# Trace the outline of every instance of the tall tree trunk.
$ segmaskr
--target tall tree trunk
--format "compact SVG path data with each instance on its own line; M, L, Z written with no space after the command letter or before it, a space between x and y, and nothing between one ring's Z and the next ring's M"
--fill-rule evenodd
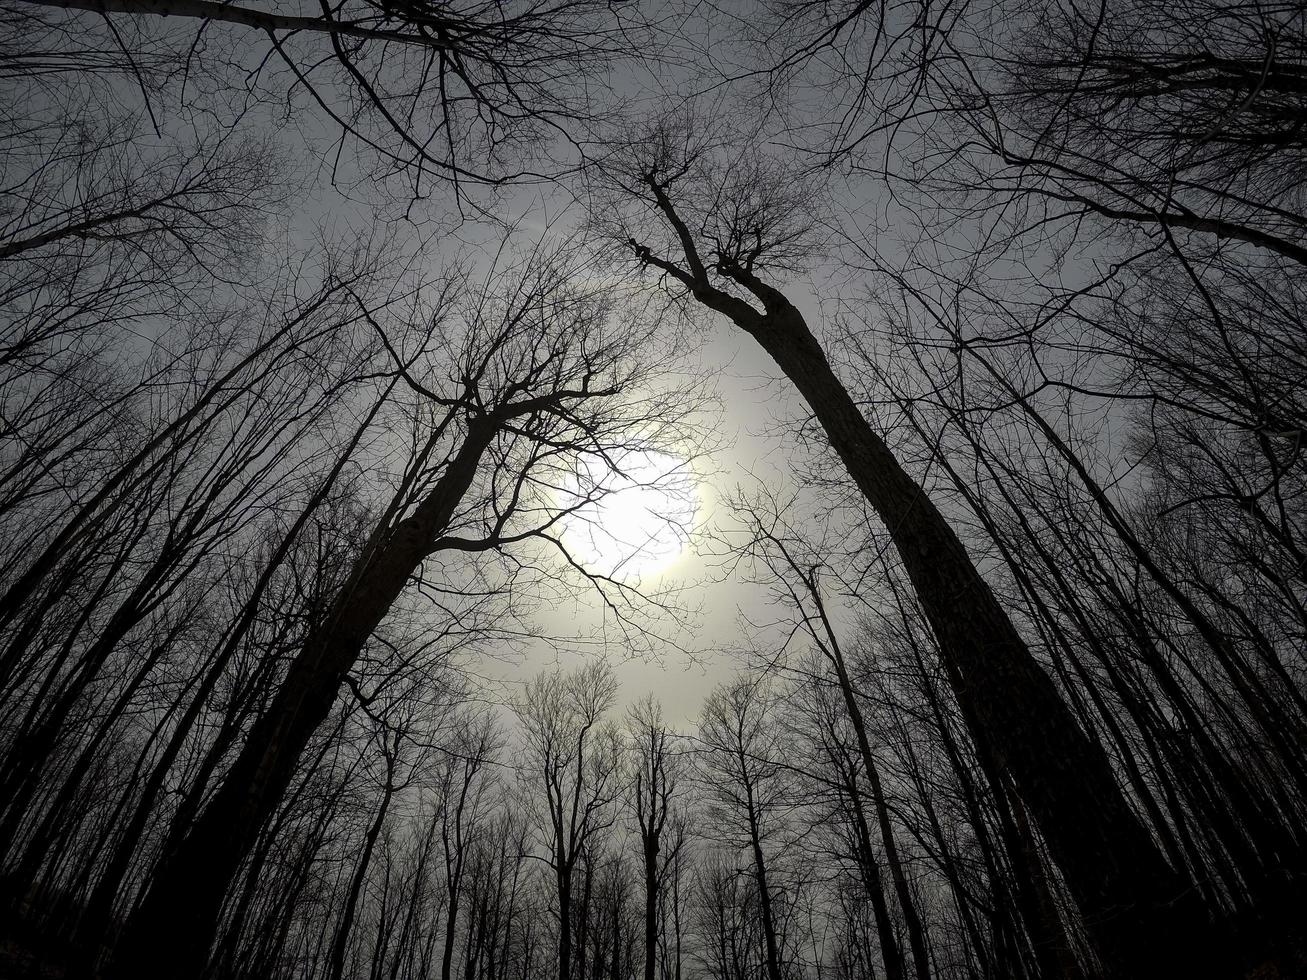
M674 872L672 882L673 923L675 945L674 956L674 974L672 980L682 980L682 933L680 911L680 850L678 849L674 861Z
M848 796L848 806L854 830L861 874L865 890L871 902L879 940L886 980L904 980L906 970L901 950L890 914L880 866L876 860L861 793L858 787L856 775L850 760L836 757L843 754L843 748L832 745L828 753L838 772Z
M835 373L802 315L785 297L742 266L724 265L718 270L745 288L763 304L764 312L711 285L687 227L676 212L663 185L651 174L647 181L661 210L678 233L692 271L688 272L636 245L638 257L683 281L700 303L726 316L758 342L804 397L856 485L887 528L950 667L950 680L976 742L983 742L1011 777L1042 833L1076 900L1108 974L1125 977L1211 971L1221 959L1202 906L1168 864L1118 786L1104 751L1081 730L1045 671L1037 663L946 519L871 427Z
M561 862L556 878L559 906L559 931L557 957L558 980L570 980L571 974L572 945L571 868L564 866Z
M202 974L224 896L260 826L276 808L313 733L328 714L345 675L350 670L370 635L401 593L409 576L427 555L435 537L445 527L474 479L480 459L496 433L495 424L481 418L471 421L464 441L436 485L411 516L402 521L373 549L361 556L322 626L310 635L265 714L259 718L220 788L173 853L165 855L145 899L131 919L111 966L113 976L128 978L146 975L160 962L168 963L173 977L185 980Z
M583 850L581 859L584 873L578 921L578 933L576 945L576 980L587 980L589 967L587 942L589 938L590 928L591 902L593 883L593 865L589 849Z
M752 785L746 785L750 841L755 867L755 877L758 888L761 916L765 946L765 965L767 980L782 980L779 951L771 893L768 881L766 861L763 851L759 824L755 808Z
M381 801L365 835L363 850L351 880L345 904L332 946L328 969L328 977L332 980L342 980L349 939L358 905L377 840L381 831L395 791L395 757L387 751L385 784ZM400 747L396 744L394 752L398 753Z
M235 623L225 638L217 654L206 666L200 683L147 782L128 825L109 864L89 899L79 927L81 948L98 956L101 942L112 918L113 903L169 772L226 668L255 622L266 590L310 519L327 499L340 474L388 397L393 383L374 403L319 486L308 500L265 564ZM197 807L208 782L209 774L225 753L225 739L220 735L201 768L191 796ZM189 815L192 811L185 799L178 813ZM183 827L179 824L171 838L180 842Z
M644 980L655 980L658 928L658 874L659 834L655 831L648 835L643 845L645 906L644 907Z
M444 939L444 946L442 953L440 980L450 980L451 976L454 942L460 908L459 897L459 886L455 884L449 888L449 904L445 920Z
M805 575L805 582L816 608L826 639L817 641L835 670L847 714L854 729L863 766L869 784L885 855L908 936L918 980L930 980L930 965L925 943L924 929L914 903L900 859L876 762L840 643L828 616L815 575ZM803 573L791 562L795 571Z

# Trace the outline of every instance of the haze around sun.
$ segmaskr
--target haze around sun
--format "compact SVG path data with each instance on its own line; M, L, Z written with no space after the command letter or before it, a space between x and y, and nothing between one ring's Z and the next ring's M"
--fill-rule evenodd
M560 504L569 511L563 522L563 541L576 562L600 574L625 579L644 578L663 573L686 552L700 507L699 484L689 463L671 454L657 450L633 449L603 459L585 459L578 464L574 477L560 493Z

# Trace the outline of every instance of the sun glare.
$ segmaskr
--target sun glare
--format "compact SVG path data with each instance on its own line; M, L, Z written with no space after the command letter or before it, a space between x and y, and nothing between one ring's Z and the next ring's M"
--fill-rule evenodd
M564 524L564 541L578 562L602 574L630 578L662 572L684 553L698 508L697 485L691 468L684 461L665 453L647 450L632 450L612 459L612 466L596 460L583 463L566 495L565 505L573 509Z

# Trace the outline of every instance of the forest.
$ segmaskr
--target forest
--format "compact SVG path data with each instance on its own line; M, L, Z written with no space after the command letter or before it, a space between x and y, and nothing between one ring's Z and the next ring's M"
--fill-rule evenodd
M1090 980L1307 978L1307 4L1276 0L0 0L0 980Z

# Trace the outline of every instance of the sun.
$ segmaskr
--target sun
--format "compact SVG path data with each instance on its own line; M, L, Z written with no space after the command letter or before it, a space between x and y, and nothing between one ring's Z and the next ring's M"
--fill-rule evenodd
M570 512L563 521L563 538L569 552L581 564L602 574L625 578L647 576L664 571L685 552L699 506L697 482L689 464L671 454L653 450L635 449L612 455L606 460L588 458L580 462L571 484L561 496Z

